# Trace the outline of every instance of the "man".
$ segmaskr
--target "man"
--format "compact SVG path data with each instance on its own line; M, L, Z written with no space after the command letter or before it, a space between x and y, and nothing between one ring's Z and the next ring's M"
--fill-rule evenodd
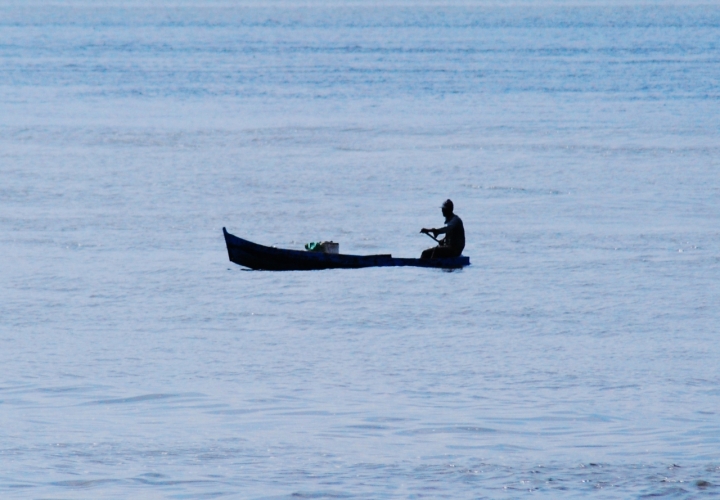
M452 200L448 199L442 204L442 213L445 218L445 227L438 229L430 229L422 228L421 233L427 234L432 233L435 237L439 234L446 234L445 238L439 242L438 246L423 251L421 257L423 259L456 257L460 256L465 245L465 238L464 227L461 219L453 213L454 207Z

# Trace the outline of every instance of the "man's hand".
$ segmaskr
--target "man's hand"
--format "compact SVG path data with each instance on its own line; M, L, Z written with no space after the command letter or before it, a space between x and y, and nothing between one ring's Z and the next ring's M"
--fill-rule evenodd
M421 231L421 233L429 234L432 233L435 238L437 235L437 230L435 229L429 229L423 228Z

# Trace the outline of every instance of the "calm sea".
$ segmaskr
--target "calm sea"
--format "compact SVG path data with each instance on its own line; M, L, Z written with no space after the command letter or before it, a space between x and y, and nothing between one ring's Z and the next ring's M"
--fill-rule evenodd
M703 498L720 496L720 9L716 2L632 1L419 2L47 1L4 0L0 5L0 497L13 499L404 498ZM228 261L221 228L258 243L298 249L308 241L335 240L343 253L417 256L433 242L418 230L443 224L439 205L450 197L465 223L471 267L456 272L411 268L274 273L246 271Z

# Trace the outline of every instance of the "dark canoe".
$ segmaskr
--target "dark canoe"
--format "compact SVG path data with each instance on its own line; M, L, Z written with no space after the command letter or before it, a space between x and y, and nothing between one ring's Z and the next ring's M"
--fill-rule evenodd
M369 255L365 256L334 254L273 248L257 244L232 235L223 228L224 235L230 261L251 269L280 271L338 269L342 268L351 269L370 267L386 267L409 266L452 269L470 265L469 257L462 256L455 258L425 259L395 258L388 254L384 255Z

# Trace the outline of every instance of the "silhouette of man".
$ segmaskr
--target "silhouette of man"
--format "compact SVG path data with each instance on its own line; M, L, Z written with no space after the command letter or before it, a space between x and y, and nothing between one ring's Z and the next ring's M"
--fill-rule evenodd
M423 228L420 232L428 234L432 233L436 238L438 234L445 234L445 238L439 242L438 246L422 251L421 259L442 258L448 258L460 256L465 245L465 235L463 223L459 217L453 213L454 207L452 200L448 199L442 205L442 213L445 218L445 227L438 229L429 229Z

